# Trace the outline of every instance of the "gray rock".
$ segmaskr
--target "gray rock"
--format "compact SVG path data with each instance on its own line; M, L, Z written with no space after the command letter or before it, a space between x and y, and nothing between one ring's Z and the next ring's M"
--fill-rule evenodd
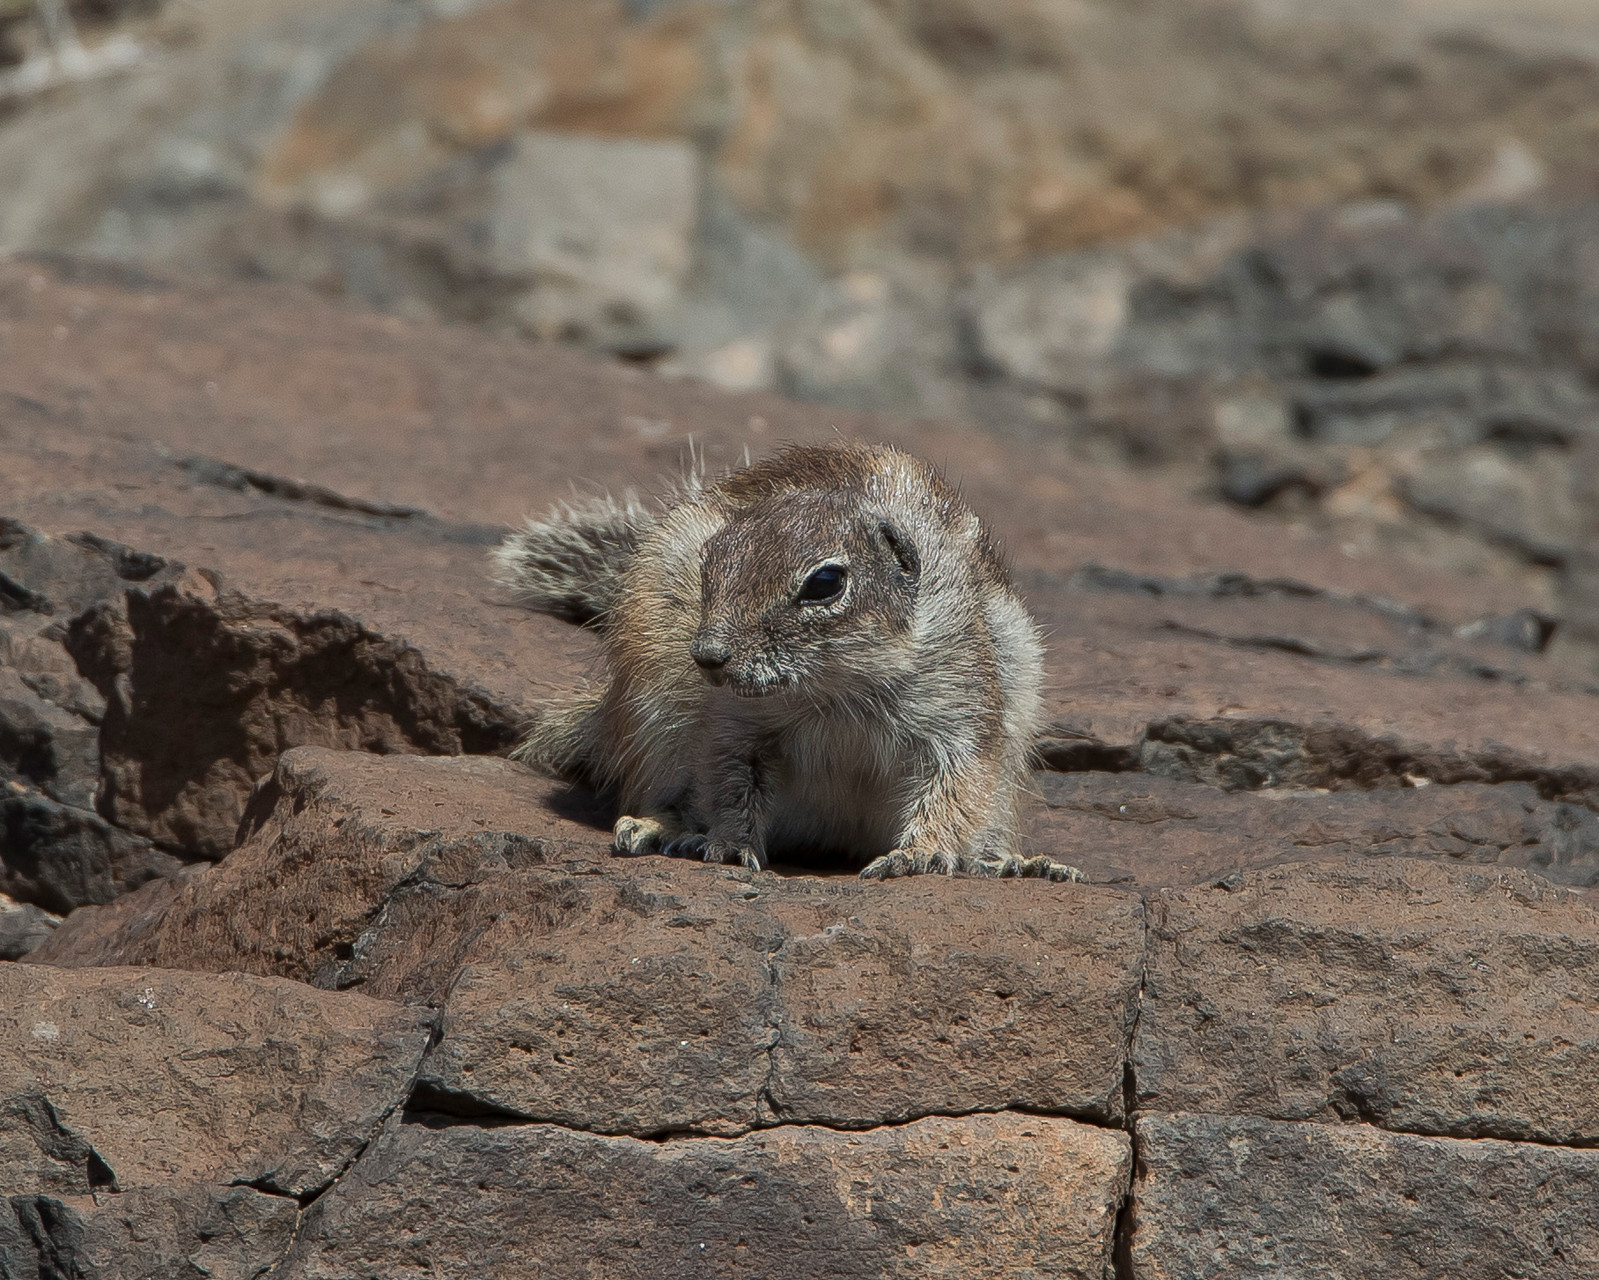
M106 699L79 671L63 642L74 618L97 606L117 609L128 586L170 577L173 568L163 560L84 533L49 538L10 520L0 520L0 894L62 914L82 905L107 902L153 877L171 873L182 863L144 839L115 828L94 811L101 794L100 732Z
M61 917L30 904L17 902L0 893L0 960L12 961L20 959L46 940L60 922Z
M0 892L63 914L85 905L107 903L151 879L175 873L184 863L146 839L113 826L91 810L62 804L39 792L4 784L0 786Z
M1493 1141L1470 1141L1388 1134L1364 1125L1276 1123L1252 1117L1157 1114L1141 1117L1137 1124L1138 1164L1130 1261L1138 1280L1276 1280L1286 1277L1383 1277L1387 1280L1497 1280L1509 1276L1580 1280L1599 1270L1599 1152Z
M1122 339L1129 320L1130 292L1134 277L1133 264L1111 251L1092 251L1043 259L1004 273L983 273L968 297L969 326L978 361L985 370L1054 390L1076 390L1093 383L1107 372L1107 362ZM1165 372L1186 372L1187 360Z
M205 1276L220 1280L259 1280L286 1252L300 1217L299 1205L293 1197L269 1194L247 1187L215 1185L178 1188L158 1187L122 1193L73 1196L15 1196L0 1204L0 1273L21 1280L50 1280L58 1276L92 1276L99 1280L166 1280L178 1276Z
M1558 449L1510 452L1491 445L1481 445L1457 451L1436 450L1418 460L1410 474L1401 477L1399 493L1415 510L1450 523L1474 528L1487 540L1509 545L1531 562L1562 567L1585 540L1587 515L1579 506L1571 482L1572 460Z
M613 349L646 352L660 349L662 324L676 303L691 268L698 211L698 157L688 143L527 133L517 138L512 156L494 170L487 219L489 255L496 268L512 280L525 282L525 292L509 306L512 315L527 331L538 336L574 338Z
M44 699L17 670L0 665L0 780L10 779L40 788L57 801L88 809L94 805L99 781L99 725Z

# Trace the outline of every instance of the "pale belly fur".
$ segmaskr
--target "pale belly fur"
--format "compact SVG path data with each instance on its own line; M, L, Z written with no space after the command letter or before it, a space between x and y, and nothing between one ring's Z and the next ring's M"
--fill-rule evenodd
M771 808L767 844L773 856L799 855L805 862L830 853L850 860L868 860L892 850L900 832L907 795L907 761L898 760L890 744L859 728L852 726L841 729L815 729L793 735L779 759L773 762Z

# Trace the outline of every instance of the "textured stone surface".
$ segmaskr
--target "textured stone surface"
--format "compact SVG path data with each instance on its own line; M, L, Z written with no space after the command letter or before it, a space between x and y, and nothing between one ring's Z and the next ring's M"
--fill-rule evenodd
M1081 867L1089 881L1143 886L1196 885L1240 870L1286 862L1392 856L1521 867L1558 882L1590 887L1599 876L1599 814L1580 805L1542 800L1529 783L1336 790L1286 787L1225 791L1211 785L1129 770L1122 772L1039 772L1034 779L1045 803L1030 829L1031 842ZM1089 756L1082 742L1054 740L1049 749Z
M1399 859L1356 866L1286 867L1229 877L1208 888L1162 891L1151 899L1150 945L1135 1060L1139 1108L1305 1119L1364 1119L1386 1128L1423 1133L1575 1143L1599 1138L1599 1109L1589 1082L1599 1058L1599 919L1590 905L1520 871L1458 869Z
M517 139L512 156L493 173L493 198L486 216L490 255L511 281L528 281L526 290L510 307L525 331L540 337L581 338L593 345L650 353L664 342L663 326L690 270L698 210L699 164L694 150L683 142L596 138L562 134L526 133Z
M862 1128L934 1113L1021 1106L1109 1118L1119 1117L1125 1045L1138 984L1144 920L1138 900L1116 891L1010 882L927 880L877 886L842 877L760 876L661 859L611 859L604 829L585 824L581 797L502 760L374 757L302 747L282 757L273 784L258 794L249 838L221 864L151 886L104 911L82 911L32 958L66 964L145 963L206 970L247 969L445 1006L442 1039L421 1081L453 1110L499 1112L615 1133L734 1132L783 1119Z
M167 1280L173 1276L201 1275L223 1280L257 1280L284 1256L300 1220L297 1200L244 1187L198 1186L184 1188L156 1187L114 1194L11 1197L8 1205L0 1206L0 1265L20 1280L42 1280L63 1274L103 1277L107 1280Z
M444 1010L441 1041L424 1066L421 1082L469 1113L479 1107L605 1131L648 1135L665 1131L734 1132L779 1121L862 1128L923 1116L1018 1106L1113 1120L1120 1116L1124 1050L1138 984L1142 913L1136 899L1079 886L1063 894L1028 883L927 880L880 893L850 878L788 879L649 862L612 864L604 878L573 878L537 886L542 899L561 905L559 920L529 926L530 913L509 909L474 944Z
M21 484L7 509L58 536L85 525L162 556L161 580L119 584L116 597L69 615L67 670L96 698L72 660L111 693L102 734L101 808L155 839L214 857L227 849L247 791L281 749L301 743L442 752L501 749L532 705L582 678L588 638L567 626L511 610L482 577L483 551L501 523L562 494L574 476L606 486L651 481L678 465L690 431L713 466L784 438L818 439L834 430L885 436L944 462L1007 540L1036 609L1051 630L1052 736L1139 754L1150 771L1231 786L1402 786L1407 775L1439 782L1529 781L1551 799L1582 799L1599 778L1591 687L1557 655L1528 648L1506 618L1536 626L1536 599L1516 583L1417 571L1382 557L1350 557L1313 538L1281 539L1268 527L1111 473L1085 472L1060 445L1013 446L931 426L808 410L765 397L735 398L502 340L360 316L283 291L128 284L101 274L57 284L40 268L12 267L0 280L14 324L3 365L29 417L0 441ZM239 333L223 369L210 334ZM220 713L204 732L167 733L162 724L193 728L211 707ZM73 406L86 396L97 407L87 422ZM158 431L165 450L138 443Z
M593 824L590 799L565 800L570 791L510 762L492 758L387 757L304 746L280 756L275 773L253 796L240 847L215 868L153 884L106 912L84 911L74 916L74 939L39 958L82 964L136 963L212 971L241 970L333 986L365 981L387 995L436 1000L448 986L462 946L483 923L476 914L453 912L461 892L482 877L493 883L508 869L571 857L606 858L610 833ZM412 907L431 917L431 927L419 934Z
M61 804L44 794L13 782L0 795L0 888L10 895L53 912L64 913L84 905L110 902L149 880L176 873L184 862L154 846L150 841L115 826L90 809Z
M380 243L385 214L428 212L450 228L431 196L466 161L529 128L573 128L594 136L691 139L745 209L832 264L864 249L1004 260L1192 222L1216 211L1378 195L1424 201L1459 193L1519 195L1552 177L1592 179L1587 113L1596 97L1593 16L1575 0L1542 0L1535 22L1469 3L1335 4L1309 29L1273 11L1227 2L1203 17L1172 1L1082 10L1027 0L995 6L952 0L929 7L840 3L622 4L609 0L527 0L396 15L349 3L306 8L280 0L243 19L229 7L170 31L171 64L62 103L46 100L0 134L0 154L18 206L3 225L6 246L72 244L217 263L252 203L305 206ZM24 167L22 146L58 135L68 145L55 176ZM140 131L120 119L132 102L144 108ZM106 171L99 189L82 190L82 170ZM347 288L367 284L352 252ZM258 43L281 48L280 58L250 57Z
M32 904L19 903L0 893L0 960L18 960L43 943L60 922L60 917Z
M1576 1280L1599 1268L1599 1152L1480 1140L1468 1141L1386 1134L1361 1125L1274 1123L1254 1117L1147 1115L1138 1120L1139 1165L1130 1274L1141 1280L1209 1280L1213 1278L1382 1276L1402 1280L1447 1276L1454 1280L1526 1275Z
M131 967L75 971L9 963L0 971L0 1274L25 1278L94 1275L128 1280L190 1274L257 1278L284 1253L300 1220L300 1206L344 1173L388 1114L402 1102L428 1038L429 1020L412 1011L357 996L334 997L290 983L235 974L204 977Z
M435 1276L662 1277L757 1275L769 1277L1050 1276L1100 1280L1109 1262L1116 1208L1132 1160L1127 1135L1052 1118L1007 1115L921 1121L857 1135L791 1125L731 1141L698 1139L653 1143L583 1134L543 1125L488 1127L391 1122L356 1169L316 1205L281 1274L288 1280L400 1280Z
M130 33L151 44L132 66L55 94L24 91L0 126L0 247L86 252L120 261L298 281L384 311L572 337L683 373L837 403L970 417L1071 443L1079 457L1112 457L1350 544L1512 577L1528 588L1594 677L1595 597L1582 564L1594 556L1595 204L1599 26L1584 0L1413 0L1319 5L1315 22L1251 0L1095 4L766 0L657 4L615 0L494 0L469 7L273 0L253 5L171 6Z
M358 996L335 997L292 984L237 975L209 977L130 968L73 971L37 965L7 965L0 968L4 990L5 1193L83 1195L94 1190L238 1182L296 1197L324 1186L357 1154L378 1122L402 1097L429 1034L426 1016Z
M699 1243L731 1252L725 1273L1101 1274L1126 1181L1126 1110L1203 1112L1200 1135L1259 1122L1264 1143L1355 1144L1306 1183L1213 1179L1198 1210L1145 1183L1128 1265L1190 1270L1264 1255L1267 1232L1336 1275L1335 1248L1370 1248L1369 1273L1442 1234L1493 1257L1497 1187L1547 1188L1516 1201L1525 1270L1565 1266L1539 1243L1588 1228L1560 1181L1587 1156L1545 1144L1596 1141L1593 909L1521 868L1586 885L1595 872L1599 697L1545 579L1415 567L1193 500L1156 481L1083 465L1060 438L1029 441L736 396L481 333L357 314L283 289L154 281L105 267L0 262L0 468L0 667L5 810L52 818L27 866L10 843L0 859L32 947L45 905L76 906L163 874L112 904L81 906L29 955L52 962L246 971L439 1007L440 1037L419 1068L425 1015L273 980L142 970L133 1005L95 1006L98 1034L177 1006L201 1011L151 1067L139 1038L77 1041L45 1010L85 1084L62 1102L28 1092L51 1056L20 1056L4 1167L31 1172L0 1214L0 1243L21 1275L101 1268L255 1274L290 1247L305 1275L481 1273L487 1196L504 1196L505 1253L550 1274L600 1258L621 1274L704 1269ZM677 467L690 431L711 465L833 431L891 439L945 463L1004 539L1052 640L1042 799L1027 815L1031 849L1080 862L1101 885L858 881L608 857L604 806L498 758L526 713L588 675L586 634L513 609L484 578L484 553L504 524L581 484L647 483ZM145 1141L138 1103L235 1051L212 1017L302 1073L278 1093L220 1069L191 1145ZM1440 396L1437 368L1411 388L1354 375L1341 347L1304 390L1305 419L1332 441L1369 429L1389 395ZM840 292L836 354L872 363L898 287L860 277ZM1419 1152L1416 1210L1373 1193L1388 1149ZM114 983L127 971L6 967L7 981ZM1330 1187L1376 1215L1351 1245L1323 1209ZM417 1072L409 1116L336 1176ZM1486 1193L1449 1165L1458 1152L1498 1152ZM354 1103L324 1098L363 1060L381 1080ZM74 852L62 832L132 841L116 856ZM1247 1154L1211 1144L1188 1167L1226 1170ZM271 1016L235 1014L242 990L274 992ZM145 1091L127 1101L104 1052ZM172 1151L194 1164L144 1176ZM1374 1244L1394 1211L1402 1243Z

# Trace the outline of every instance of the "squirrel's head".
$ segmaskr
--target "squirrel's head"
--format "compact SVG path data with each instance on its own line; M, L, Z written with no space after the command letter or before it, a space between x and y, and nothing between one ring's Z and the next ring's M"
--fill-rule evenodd
M690 652L709 682L750 698L793 688L823 700L896 672L896 659L906 654L923 565L915 545L904 530L868 509L857 496L837 492L784 493L769 497L736 516L705 543L702 556L700 624Z

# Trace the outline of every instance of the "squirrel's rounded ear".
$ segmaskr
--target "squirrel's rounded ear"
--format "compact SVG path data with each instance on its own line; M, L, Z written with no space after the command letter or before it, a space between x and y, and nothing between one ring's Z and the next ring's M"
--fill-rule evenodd
M886 544L897 561L907 578L913 582L918 579L921 571L921 560L916 548L904 531L888 521L882 521L879 526L879 530Z

